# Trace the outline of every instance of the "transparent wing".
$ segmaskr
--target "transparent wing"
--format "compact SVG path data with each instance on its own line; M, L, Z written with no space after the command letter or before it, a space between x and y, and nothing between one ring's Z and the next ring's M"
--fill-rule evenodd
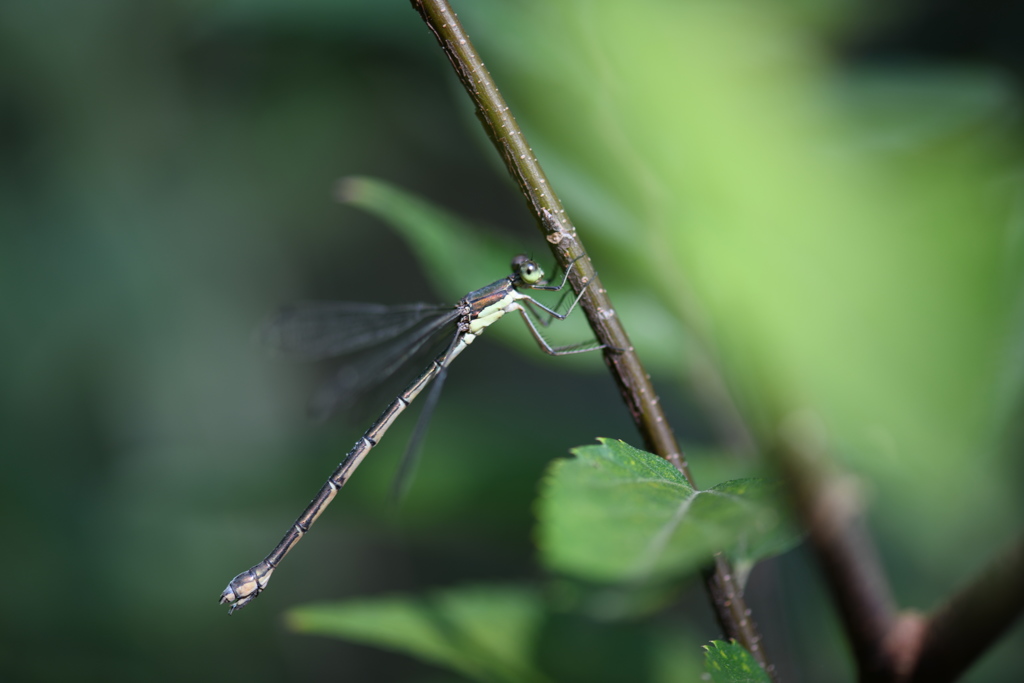
M354 357L339 368L333 377L314 394L309 403L310 415L316 419L323 419L337 412L344 410L382 384L400 369L416 360L423 361L425 356L429 359L441 343L449 344L456 333L454 323L459 317L458 310L447 308L444 315L423 319L417 325L407 326L402 335L395 339L390 339Z
M447 366L438 373L433 381L424 400L423 406L412 435L408 443L392 484L391 493L391 499L393 503L399 503L405 496L411 487L428 427L438 403L443 385L447 375Z
M441 327L458 315L451 305L415 304L392 306L362 303L307 301L285 306L263 324L257 332L257 338L260 344L273 352L301 360L316 361L356 352L399 338L422 325L438 321Z

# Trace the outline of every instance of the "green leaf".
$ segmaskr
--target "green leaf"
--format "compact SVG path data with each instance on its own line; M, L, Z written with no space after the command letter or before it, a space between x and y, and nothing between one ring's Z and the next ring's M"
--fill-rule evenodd
M706 670L714 683L771 683L770 677L746 649L733 642L714 641L709 645L704 646L706 652L705 661Z
M750 479L727 482L697 493L674 467L661 458L616 440L599 439L600 444L573 449L576 458L554 462L543 485L539 508L539 533L542 558L551 568L590 580L615 581L670 578L695 570L720 550L749 564L792 546L799 537L783 520L777 485L763 480Z
M363 209L379 217L399 232L416 253L423 267L437 289L454 302L471 292L510 273L512 257L524 251L522 246L503 238L495 230L471 225L425 200L377 179L355 176L342 179L335 193L340 201ZM579 314L558 325L556 344L570 344L591 338L593 333L586 327L584 315ZM497 336L521 348L536 350L536 343L521 324L501 324L487 336ZM558 359L561 366L579 368L585 367L596 368L601 364L581 358ZM552 262L545 253L535 255L543 267ZM557 295L551 294L548 305L556 305ZM549 279L557 274L548 272Z
M287 615L288 628L300 633L331 636L408 654L430 663L451 669L476 681L546 681L531 663L534 639L544 617L543 601L535 590L514 586L475 586L441 591L425 596L400 595L335 603L312 604L290 610Z
M732 563L735 575L741 586L745 586L749 573L758 561L781 554L796 546L802 540L802 532L789 515L788 503L784 500L781 483L774 480L752 479L740 479L722 483L711 488L706 492L730 498L735 505L745 508L740 514L745 526L725 550Z
M785 415L812 409L827 428L831 447L876 490L874 506L915 562L954 567L970 556L948 538L978 539L976 528L1002 528L1020 509L1013 462L995 444L1015 418L1024 375L1019 357L1024 329L1018 322L1024 248L1017 211L1021 155L1006 125L1019 100L1005 79L991 70L930 65L896 68L838 62L826 38L792 11L794 3L637 1L632 3L526 2L505 23L481 24L475 40L497 40L506 48L487 63L494 71L519 77L523 103L517 112L541 161L550 156L539 145L546 140L589 181L567 184L548 174L571 212L593 193L571 195L575 188L601 188L632 222L617 227L639 250L594 241L608 231L587 230L584 238L624 319L629 313L617 296L614 267L630 270L625 281L642 283L692 328L694 338L712 345L708 354L757 434L774 434ZM538 49L523 57L514 21L529 27ZM544 85L565 84L556 99ZM837 9L844 3L796 3Z
M343 179L338 185L337 196L340 201L361 208L383 220L396 229L414 250L437 288L454 300L508 273L510 261L521 249L512 242L495 236L495 231L469 225L454 215L421 198L380 180L367 177L354 176Z
M658 626L651 637L653 652L651 683L692 683L704 680L704 664L700 645L706 638L700 635L697 628L692 625L681 627L659 620Z

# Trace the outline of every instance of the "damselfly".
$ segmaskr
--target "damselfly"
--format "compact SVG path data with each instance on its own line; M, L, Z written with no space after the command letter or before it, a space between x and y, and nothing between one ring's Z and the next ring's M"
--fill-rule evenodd
M392 307L361 304L329 303L307 303L285 309L267 329L274 338L274 345L313 359L345 355L401 338L405 341L386 352L373 373L383 377L391 374L445 331L450 331L451 337L445 348L429 365L385 410L356 443L278 544L262 561L233 578L221 595L220 604L233 603L229 612L242 608L262 592L280 562L310 528L371 449L376 446L391 425L428 384L434 382L402 463L405 471L415 453L450 363L489 326L508 313L518 310L540 348L550 355L563 355L598 350L605 347L595 343L566 347L552 347L536 328L538 323L545 326L553 319L564 320L575 308L586 289L586 284L564 314L549 308L521 290L561 291L568 280L568 269L559 285L549 285L540 266L523 254L513 258L511 275L468 294L455 307L420 304Z

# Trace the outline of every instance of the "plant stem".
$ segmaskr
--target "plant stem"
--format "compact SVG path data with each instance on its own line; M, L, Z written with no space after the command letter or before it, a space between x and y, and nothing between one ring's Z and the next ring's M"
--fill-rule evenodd
M1017 539L968 585L927 616L911 610L897 611L888 580L863 522L861 498L854 477L841 473L828 457L822 434L814 419L801 414L784 421L781 437L771 452L789 483L795 507L807 530L808 539L818 559L832 598L837 607L858 668L859 683L942 683L955 680L1008 629L1024 610L1024 535Z
M667 459L697 488L680 447L660 405L659 399L612 304L595 271L577 232L497 87L448 3L443 0L412 0L412 4L435 36L476 107L476 114L518 185L538 226L545 235L560 266L569 270L572 287L577 294L589 283L580 302L597 339L605 346L604 359L639 430L647 449ZM725 558L719 556L704 577L715 612L726 637L734 639L747 648L773 678L775 674L760 645L761 638L746 606L741 588Z
M863 683L895 680L897 666L894 658L887 654L885 644L897 621L895 605L887 579L879 561L872 541L863 525L861 499L854 478L835 472L826 454L823 432L815 417L809 414L799 414L782 421L781 437L771 452L789 485L793 504L808 533L808 537L839 613L859 670L859 680Z
M1024 611L1024 534L1013 541L1005 551L994 558L976 578L931 614L924 628L918 656L908 680L915 683L954 681L1007 630Z

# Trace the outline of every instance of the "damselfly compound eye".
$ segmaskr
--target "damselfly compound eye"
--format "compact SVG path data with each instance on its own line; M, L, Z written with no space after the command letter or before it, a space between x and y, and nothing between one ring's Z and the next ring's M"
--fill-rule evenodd
M537 263L531 260L527 260L519 266L519 274L525 284L537 284L543 277L543 270Z

